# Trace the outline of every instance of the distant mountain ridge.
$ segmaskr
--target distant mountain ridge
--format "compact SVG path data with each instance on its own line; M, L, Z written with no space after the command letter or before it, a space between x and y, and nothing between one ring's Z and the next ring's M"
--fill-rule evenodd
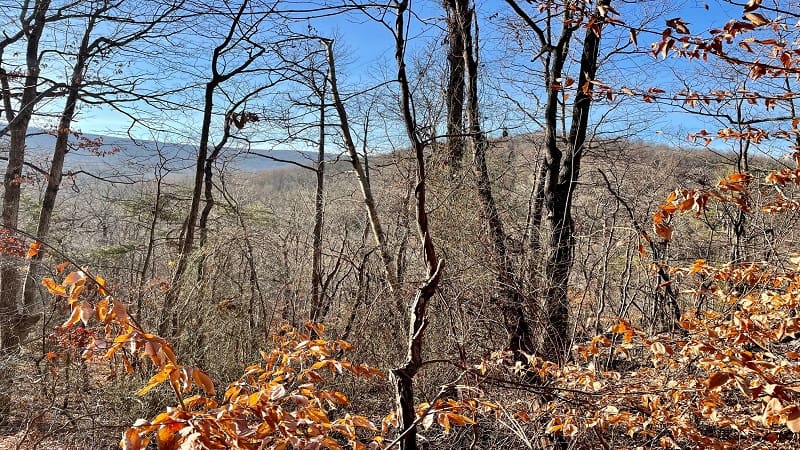
M88 133L70 136L71 149L65 161L64 173L88 172L103 177L141 178L143 174L146 178L159 164L163 164L167 172L174 174L188 174L195 168L197 145L189 144L180 144L107 136ZM245 148L226 148L221 153L217 163L246 172L256 172L277 169L298 164L312 166L317 157L315 153L293 150L253 150L249 153ZM26 144L26 162L47 170L56 138L52 133L40 128L30 128ZM9 136L0 137L0 166L4 169L8 151L7 147ZM331 159L331 155L326 155L326 159ZM259 155L271 156L273 159Z

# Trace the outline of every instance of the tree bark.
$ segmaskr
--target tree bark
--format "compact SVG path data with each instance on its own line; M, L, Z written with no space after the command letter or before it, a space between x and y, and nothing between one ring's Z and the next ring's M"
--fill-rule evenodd
M328 75L325 75L320 91L319 130L319 137L317 157L315 168L316 183L315 190L315 208L312 251L312 284L310 318L312 322L322 321L323 299L325 292L321 290L323 282L322 278L322 247L323 241L322 237L324 224L324 184L325 166L326 106L325 101Z
M57 197L60 188L65 159L69 149L69 138L73 121L83 82L84 71L90 56L89 52L90 38L98 18L97 14L92 14L89 19L77 53L70 84L68 90L64 108L60 118L45 192L40 209L36 233L36 240L41 242L45 240L48 236ZM45 253L42 248L30 261L27 268L23 293L23 303L25 307L29 307L35 302L38 289L39 275L36 271Z
M399 442L401 450L417 450L417 424L414 406L414 377L422 366L422 349L427 323L426 313L428 302L436 292L444 267L444 260L437 257L430 232L426 204L426 174L424 150L426 146L417 134L417 124L411 108L411 94L407 75L404 55L406 46L404 17L408 8L408 0L403 0L396 4L395 41L395 57L397 64L397 79L400 89L400 106L404 124L416 162L416 174L417 184L415 188L416 212L416 221L422 248L423 259L426 267L426 280L417 288L411 310L407 339L407 354L404 364L390 371L390 378L395 388L395 397L400 434Z
M547 325L544 354L554 361L562 361L568 358L570 344L569 337L569 302L567 291L575 249L574 224L571 212L574 190L578 177L586 139L593 86L590 82L594 80L596 75L600 41L605 15L611 0L604 0L597 3L591 18L595 25L587 28L580 62L579 75L573 107L569 134L564 151L560 149L556 139L556 115L559 90L552 84L561 78L563 66L568 56L566 50L554 55L553 66L549 80L546 118L547 168L548 172L545 181L545 205L549 230L549 246L545 269L547 286L545 294ZM566 24L558 46L562 49L566 49L571 30Z
M506 247L507 237L493 194L492 184L486 160L486 151L489 145L480 123L478 91L478 27L473 8L469 7L468 1L454 0L459 8L467 9L466 13L460 12L459 17L465 17L467 21L460 29L463 34L466 88L466 112L469 134L469 139L473 155L473 168L483 215L491 239L497 273L496 280L496 294L502 311L505 327L508 334L508 347L514 354L516 361L526 361L525 353L533 352L530 327L525 316L525 306L519 291L519 282L514 271L513 262Z
M38 96L37 90L40 70L39 53L39 42L46 24L46 14L50 6L50 0L39 0L35 2L31 18L23 19L22 25L27 39L26 54L26 65L27 69L24 88L21 96L19 110L9 125L10 132L9 155L3 184L5 191L3 199L2 220L3 226L13 232L18 226L18 218L23 166L25 157L25 147L28 128ZM0 270L0 356L17 350L25 330L29 329L31 318L20 312L17 305L23 287L18 266L11 261L7 261Z
M448 51L447 55L448 65L448 81L446 90L447 120L447 130L446 161L452 172L456 172L460 168L463 158L465 142L464 137L465 70L465 61L464 57L466 29L470 20L469 16L468 0L444 0L443 4L446 14Z
M555 42L552 37L552 21L557 17L548 15L544 30L525 12L515 0L505 0L509 5L534 33L539 41L544 68L544 81L546 89L546 99L544 115L545 155L544 177L542 187L543 212L546 218L548 243L545 265L543 308L546 317L544 338L538 353L554 361L563 361L568 358L570 344L569 339L569 302L567 291L574 254L575 241L573 233L574 225L571 210L574 190L580 171L580 166L586 138L593 86L589 81L593 81L596 75L601 33L611 1L601 0L595 6L586 23L578 18L580 4L565 5L561 18L562 22L560 34ZM564 67L569 57L569 46L575 32L580 25L586 27L579 67L579 74L572 110L570 128L566 144L558 142L558 125L565 116L559 113L560 107L563 113L562 80ZM535 236L536 230L529 230L532 245L536 243ZM539 196L538 187L534 199L534 208L538 207Z
M220 62L240 38L234 37L249 6L249 1L243 1L232 19L224 40L213 49L210 65L212 74L205 86L199 145L195 166L195 173L191 204L184 226L180 247L180 252L172 278L170 287L165 296L158 331L163 336L174 336L178 330L178 317L174 307L180 294L180 284L188 265L190 256L195 244L195 234L200 213L200 203L202 197L213 206L213 195L211 195L211 170L214 160L209 158L210 136L214 105L214 97L218 86L244 71L266 51L263 47L258 46L248 53L247 57L236 66L225 72L220 72L220 67L226 65ZM206 205L205 220L211 207ZM226 120L226 130L231 124Z

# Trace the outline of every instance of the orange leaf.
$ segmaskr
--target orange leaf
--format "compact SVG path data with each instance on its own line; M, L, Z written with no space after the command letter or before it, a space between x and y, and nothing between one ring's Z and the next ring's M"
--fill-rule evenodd
M98 320L105 323L107 317L110 310L109 306L109 299L105 298L98 303L95 308L97 315Z
M106 281L103 277L99 276L95 276L95 280L98 285L98 291L101 296L105 296L109 295L108 291L106 289Z
M438 415L437 419L437 423L444 428L444 432L449 434L450 430L450 423L449 418L447 413L443 413Z
M191 389L192 385L192 374L195 368L189 367L182 367L179 372L179 379L181 383L183 391L187 392Z
M70 264L69 261L64 261L56 266L56 273L60 274L66 267Z
M82 280L85 280L86 278L85 274L81 271L78 271L69 273L62 282L62 286L66 287L74 285Z
M661 223L655 223L654 226L656 234L660 237L667 240L671 240L672 232L672 228Z
M80 320L85 324L83 325L88 325L89 320L91 319L94 314L94 308L89 302L84 300L80 303L79 307L80 313L79 311Z
M28 259L30 259L38 255L41 247L41 243L37 241L30 244L26 257Z
M161 348L161 343L149 340L144 344L144 354L149 357L150 357L154 365L158 367L161 366L161 361L159 357L159 351Z
M66 291L64 287L58 284L51 278L47 277L42 279L42 283L48 290L52 294L60 296L67 296Z
M123 438L120 443L120 447L124 450L136 450L145 449L148 445L150 440L147 436L148 430L139 430L135 428L129 428L124 433Z
M70 318L61 326L66 327L70 327L79 321L80 321L81 317L81 308L77 305L73 305L71 314Z
M695 204L695 202L694 198L690 197L681 202L678 206L679 211L687 211L693 208Z
M630 324L627 321L620 319L615 325L611 327L610 331L613 333L618 334L622 334L627 332L631 330Z
M213 383L211 379L205 373L198 369L195 369L192 374L195 382L209 395L215 395L215 391Z
M787 427L794 433L800 432L800 408L795 405L787 409L788 413L786 423Z
M133 374L134 370L130 361L127 357L123 356L122 358L127 375L128 374Z
M112 301L113 306L112 310L116 320L122 323L127 323L130 319L128 315L127 311L125 307L121 302L117 300Z
M451 422L452 423L457 426L463 426L467 424L475 424L475 421L468 417L460 414L448 413L448 417Z
M170 375L174 370L176 366L169 364L162 369L152 377L150 379L146 385L138 391L136 393L137 396L142 396L146 394L151 390L168 379Z

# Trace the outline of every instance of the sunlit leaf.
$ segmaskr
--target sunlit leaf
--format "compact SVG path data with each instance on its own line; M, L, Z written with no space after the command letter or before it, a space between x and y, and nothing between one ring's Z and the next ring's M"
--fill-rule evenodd
M763 26L771 22L759 13L751 12L747 12L749 13L744 14L744 18L752 23L757 26Z
M754 10L759 8L761 6L762 0L749 0L746 4L744 8L744 12L750 12Z
M41 243L37 241L32 243L31 243L27 252L26 257L28 259L30 259L38 255L40 251L41 247Z
M74 285L80 281L87 279L85 275L82 271L76 271L68 274L62 282L63 287L68 287Z
M97 276L96 275L95 280L97 283L98 287L98 291L101 296L105 296L109 295L108 291L106 289L106 280L101 276Z
M123 434L123 438L120 443L120 447L124 450L141 450L147 448L150 440L146 432L141 432L134 427L125 430Z
M78 305L74 305L71 310L71 314L69 319L61 326L65 327L69 327L75 324L81 320L81 309Z
M92 305L87 301L81 301L79 305L79 310L80 310L79 314L80 320L85 324L83 325L88 325L89 320L94 316L94 309Z
M202 371L198 369L195 369L192 374L195 382L209 395L215 395L215 391L213 383L211 379Z
M146 385L136 392L136 396L143 396L151 390L168 379L170 375L175 368L174 366L170 364L161 369L159 372L152 376Z
M671 227L667 226L662 223L654 223L654 228L657 235L662 238L666 240L671 240L672 238L673 229Z
M450 421L447 413L441 413L437 415L437 423L441 426L443 427L444 431L446 434L450 432Z
M786 426L794 433L800 433L800 408L796 405L794 405L790 407L789 406L788 411L784 411L787 415Z
M64 261L56 266L56 273L60 274L60 273L64 271L69 264L70 264L69 261Z
M48 290L51 294L61 296L66 296L67 294L65 288L61 285L57 283L51 278L46 277L42 279L42 283Z

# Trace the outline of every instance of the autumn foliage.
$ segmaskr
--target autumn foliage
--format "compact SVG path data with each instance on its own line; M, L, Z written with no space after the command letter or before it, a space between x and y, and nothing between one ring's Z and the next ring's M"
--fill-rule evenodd
M68 273L60 283L46 277L42 282L52 295L66 298L71 310L70 317L58 330L60 335L71 335L76 338L62 338L59 342L82 347L81 355L85 360L97 357L121 362L129 373L134 373L134 361L149 360L155 373L136 394L143 397L159 385L167 384L178 403L150 420L140 419L124 432L120 446L124 449L145 449L154 441L160 449L197 448L281 449L294 448L383 448L384 436L397 425L395 414L389 413L382 421L380 430L367 416L345 412L350 403L345 393L323 387L328 377L349 376L368 380L385 377L382 372L365 364L356 364L340 357L352 347L345 341L319 338L324 334L324 325L308 323L304 333L286 325L273 338L273 350L261 352L262 362L247 367L240 379L230 383L224 393L217 395L213 382L206 373L196 367L181 365L169 342L142 329L120 301L111 296L104 279L78 271ZM424 403L418 406L418 413L425 429L436 423L449 433L451 425L462 426L476 423L463 413L475 414L497 406L473 399L461 400L437 398L433 404Z
M436 423L447 433L453 427L478 427L508 414L523 428L541 428L545 436L562 436L580 447L741 448L744 444L767 448L791 447L800 428L800 356L796 343L800 336L800 256L780 264L752 262L713 266L700 259L687 268L667 268L673 283L687 287L683 295L697 307L684 314L673 332L650 335L626 319L619 319L607 332L575 346L572 361L560 366L531 355L527 364L514 363L511 353L500 351L460 371L473 382L459 385L460 399L440 397L417 407L418 422L427 430ZM323 340L324 326L310 323L303 332L286 326L273 339L273 350L261 352L262 361L244 369L244 374L218 394L211 379L197 367L182 366L169 343L141 329L121 301L111 296L104 279L73 271L60 282L45 278L44 284L52 294L66 298L72 311L64 327L98 329L85 343L84 358L98 356L119 360L132 372L132 360L149 360L155 373L137 395L146 395L160 383L170 386L177 404L151 419L141 419L125 431L121 444L124 449L144 449L152 441L160 448L390 448L395 414L389 409L378 425L368 415L348 410L350 403L345 393L324 386L342 376L380 381L382 372L341 358L351 347L347 342ZM699 214L715 202L730 203L748 212L754 207L747 193L753 178L748 174L731 174L713 188L672 192L652 220L659 239L673 239L672 223L684 212ZM769 173L763 188L795 186L799 179L792 170ZM790 208L789 194L778 191L781 207L771 200L761 208L776 213ZM512 385L531 395L496 395ZM481 386L493 386L491 395Z
M258 360L225 378L202 366L183 364L178 326L168 340L139 323L124 293L118 296L109 282L72 262L60 263L42 283L51 296L69 309L50 339L55 348L41 357L54 372L60 360L99 361L138 378L136 398L169 398L151 413L124 427L119 444L122 449L397 449L406 429L420 429L420 435L453 440L455 448L480 448L480 435L506 433L530 444L536 437L544 448L797 448L800 421L800 253L759 260L755 251L728 263L694 258L670 266L661 251L682 239L680 224L709 218L720 205L743 216L796 213L800 208L799 119L791 102L791 116L768 125L766 118L689 133L689 140L707 147L722 142L756 146L774 138L792 141L794 167L759 173L741 168L715 182L677 188L646 215L652 222L645 231L618 192L611 192L635 225L625 263L644 266L641 287L648 302L674 302L674 313L661 328L642 326L647 310L621 312L617 318L598 306L595 329L582 335L578 316L564 316L565 340L575 338L558 364L520 349L501 349L478 356L465 343L473 329L465 326L456 358L453 345L424 361L436 339L416 340L415 359L391 373L413 372L413 382L424 386L428 370L446 372L451 381L432 396L421 388L405 397L416 403L414 423L400 426L398 407L379 399L382 409L363 410L354 395L369 393L369 387L388 383L381 369L347 359L354 347L344 340L327 338L325 325L310 322L301 327L277 326L271 318L251 316L250 338L276 330L265 342L247 342L269 348L241 354ZM592 99L613 102L621 95L640 98L645 103L671 103L687 110L734 101L770 112L796 99L789 82L798 75L796 46L776 37L783 22L756 0L743 3L742 16L702 35L692 34L688 20L670 18L649 50L655 58L676 57L691 61L715 60L742 69L749 81L782 80L788 86L766 94L748 88L701 91L687 88L673 95L658 87L617 87L589 79L577 91ZM430 299L442 298L444 311L484 297L467 291L483 289L475 279L454 298L442 293L456 285L439 287L442 263L436 260L431 235L421 227L431 283L420 289ZM355 259L340 254L324 285L342 283L335 272L348 263L358 274L358 298L346 327L349 333L359 307L374 309L367 270L370 251L363 242ZM0 246L5 254L32 259L47 245L44 239L29 244L9 227L0 229ZM248 304L229 292L243 293L240 279L231 278L233 287L215 309L237 321ZM603 12L589 22L568 23L600 36L603 26L628 28L624 21ZM259 115L244 109L224 115L226 124L240 130L261 120ZM434 321L424 307L414 310L417 328L412 328L411 343ZM517 256L511 235L497 233L503 264ZM249 276L251 303L263 298L254 265ZM575 78L559 75L548 89L555 93L574 86ZM401 294L415 274L410 273L393 294L396 312L405 307ZM510 277L499 277L490 283L526 286L508 263ZM398 222L408 213L408 202L424 193L424 184L409 191ZM363 333L363 340L398 330L386 328ZM623 248L609 238L604 264L613 265L612 244ZM143 301L148 269L141 273L139 307ZM535 299L518 308L522 320L534 307ZM178 316L176 304L169 301L160 313ZM418 141L418 160L423 170L426 145ZM247 236L245 220L237 209L235 219ZM636 48L639 30L630 28L630 41ZM170 284L159 281L158 286L170 296ZM591 299L592 280L587 280L585 297ZM384 260L387 273L394 274L388 255ZM181 258L189 258L193 245L189 242ZM253 260L253 245L247 239L248 259ZM98 142L83 139L81 146L98 146ZM609 210L595 201L600 217ZM160 209L156 204L151 241ZM350 246L345 236L339 253ZM473 264L485 272L485 260ZM512 298L539 295L528 291ZM286 273L294 269L286 256ZM540 14L551 4L540 2ZM214 264L201 262L201 272ZM416 212L427 214L424 202Z

